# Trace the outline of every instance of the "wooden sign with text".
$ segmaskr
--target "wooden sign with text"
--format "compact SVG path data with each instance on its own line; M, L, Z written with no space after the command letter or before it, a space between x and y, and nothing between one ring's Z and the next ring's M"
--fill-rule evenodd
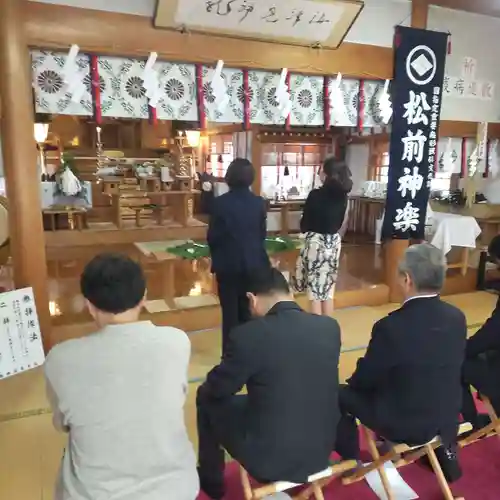
M156 27L204 33L272 42L305 46L312 46L316 45L327 48L338 48L364 6L363 0L275 0L271 2L264 0L158 0L154 23Z

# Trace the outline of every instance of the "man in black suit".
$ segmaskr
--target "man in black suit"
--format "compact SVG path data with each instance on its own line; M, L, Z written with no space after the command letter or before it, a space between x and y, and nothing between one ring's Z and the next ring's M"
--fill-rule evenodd
M281 480L302 483L310 475L326 468L334 446L336 425L339 419L338 402L338 368L340 349L340 327L333 318L311 314L304 311L295 303L286 280L276 268L257 273L250 286L248 295L255 319L232 330L221 364L210 372L197 394L199 445L199 471L201 488L210 497L216 500L223 497L224 449L244 466L251 476L262 482ZM248 395L237 395L246 384Z
M500 413L500 297L491 316L477 332L467 341L466 350L466 358L463 369L464 390L462 412L463 418L477 428L481 428L489 423L489 416L478 414L470 388L471 385L477 389L479 393L488 397L496 411ZM500 234L493 238L488 248L488 253L491 260L500 266Z
M464 356L467 328L465 316L459 309L440 300L439 294L444 282L446 270L446 261L441 251L429 244L425 243L409 247L399 267L400 280L405 299L402 306L374 325L370 342L365 356L358 361L357 367L346 387L340 390L340 405L342 416L338 431L337 451L345 458L359 459L359 444L355 418L382 437L391 442L402 442L412 445L424 444L439 434L447 447L455 444L461 403L461 372Z

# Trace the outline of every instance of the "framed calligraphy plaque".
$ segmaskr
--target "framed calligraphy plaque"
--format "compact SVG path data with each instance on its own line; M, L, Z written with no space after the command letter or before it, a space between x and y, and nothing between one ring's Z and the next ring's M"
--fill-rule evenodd
M262 0L158 0L154 23L157 28L184 29L191 31L210 34L305 46L318 45L327 48L337 48L364 7L364 0L276 0L269 2Z
M386 206L382 233L384 238L409 239L424 239L426 216L431 180L434 176L436 166L438 133L447 47L448 34L438 32L397 26L395 36L395 62L394 77L391 88L393 111Z
M0 379L7 378L42 365L45 359L39 323L32 288L25 288L0 294Z

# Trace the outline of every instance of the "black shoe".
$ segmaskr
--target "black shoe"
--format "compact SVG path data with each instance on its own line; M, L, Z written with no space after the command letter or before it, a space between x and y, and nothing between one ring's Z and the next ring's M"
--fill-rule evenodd
M476 431L482 429L491 423L491 418L486 414L478 414L476 421L473 423L473 427L474 431Z
M462 474L455 447L445 448L442 446L435 450L435 453L444 475L448 483L452 483L461 478ZM420 463L433 471L432 466L427 455L426 455L420 459Z
M212 500L222 500L225 494L225 487L224 482L215 481L204 477L200 474L200 469L198 466L197 468L200 484L200 488L202 492L206 495Z
M462 440L467 438L476 432L482 429L491 423L491 420L488 414L478 414L474 421L469 422L472 424L472 429L460 435L458 439Z

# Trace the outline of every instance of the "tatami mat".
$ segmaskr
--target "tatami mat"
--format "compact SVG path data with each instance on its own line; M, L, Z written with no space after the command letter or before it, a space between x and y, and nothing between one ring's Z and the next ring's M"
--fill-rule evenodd
M52 500L53 486L65 441L65 436L59 435L53 429L46 399L42 368L0 382L0 443L4 460L0 469L0 500ZM391 311L396 306L383 306L381 307L361 307L336 311L335 316L342 327L343 353L340 360L340 378L343 382L353 371L360 356L364 354L373 323ZM221 344L221 334L219 329L191 333L192 355L189 372L191 382L185 409L186 423L191 440L197 445L196 429L195 404L196 390L208 371L220 360ZM485 293L474 293L451 297L447 300L464 310L472 332L488 317L496 302L496 296Z

